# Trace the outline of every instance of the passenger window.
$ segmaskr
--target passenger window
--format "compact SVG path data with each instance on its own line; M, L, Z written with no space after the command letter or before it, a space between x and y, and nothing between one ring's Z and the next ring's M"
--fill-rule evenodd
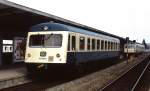
M113 41L113 50L115 50L115 43Z
M102 39L101 44L101 50L105 49L104 48L104 41Z
M84 50L85 48L85 37L80 37L80 50Z
M118 42L118 51L120 48L120 46Z
M105 41L105 50L107 50L107 41Z
M68 37L68 51L70 51L70 34Z
M72 36L72 50L76 50L76 40L75 36Z
M116 43L116 47L117 45L116 49L118 50L118 43Z
M92 39L92 50L95 50L95 39Z
M113 49L116 50L115 47L116 49L115 45L115 41L113 44L113 46L114 44Z
M110 42L108 42L108 50L110 50Z
M115 48L117 51L117 43L115 43Z
M111 42L111 50L113 50L113 42Z
M113 48L115 51L115 42L113 42Z
M90 38L88 38L87 43L87 50L90 50Z
M97 50L101 49L100 48L100 40L97 40Z
M115 43L115 48L117 51L117 43Z

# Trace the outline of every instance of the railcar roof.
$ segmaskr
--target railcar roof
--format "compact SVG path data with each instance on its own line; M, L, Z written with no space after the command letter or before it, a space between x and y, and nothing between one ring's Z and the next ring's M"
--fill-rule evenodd
M66 31L75 32L89 35L98 36L111 40L116 40L116 41L119 39L106 35L100 33L92 32L89 30L87 30L75 27L63 24L58 23L54 23L46 22L48 23L43 23L36 25L32 27L31 27L30 31L34 32L37 31ZM44 27L47 27L47 29L45 30L44 29Z
M30 31L34 32L39 31L68 31L67 27L65 26L68 26L63 24L57 23L52 23L48 22L46 23L41 23L36 25L32 27L31 27ZM49 29L44 30L44 27L47 27Z

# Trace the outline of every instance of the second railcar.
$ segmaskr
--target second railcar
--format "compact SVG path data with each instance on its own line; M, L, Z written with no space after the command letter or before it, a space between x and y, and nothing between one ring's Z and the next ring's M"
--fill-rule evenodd
M145 48L144 45L137 43L127 43L129 44L125 44L124 47L124 53L133 54L138 54L144 52Z

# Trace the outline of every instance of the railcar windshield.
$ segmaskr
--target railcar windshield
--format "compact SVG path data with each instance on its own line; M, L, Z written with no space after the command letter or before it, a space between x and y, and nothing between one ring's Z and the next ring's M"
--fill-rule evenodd
M61 47L62 45L62 35L60 34L39 34L35 35L31 35L29 39L29 47Z

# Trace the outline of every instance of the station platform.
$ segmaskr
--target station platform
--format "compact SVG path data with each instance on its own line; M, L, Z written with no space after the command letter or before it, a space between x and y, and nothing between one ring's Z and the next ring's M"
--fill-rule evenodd
M0 67L0 89L6 88L22 84L29 82L29 80L27 78L27 74L25 66L22 64L18 64L16 65L6 66Z

